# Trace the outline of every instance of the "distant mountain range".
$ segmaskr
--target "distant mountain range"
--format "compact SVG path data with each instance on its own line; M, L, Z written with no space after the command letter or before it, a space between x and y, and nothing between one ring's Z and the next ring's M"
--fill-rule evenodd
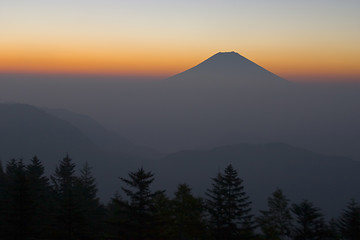
M49 114L65 121L71 124L77 128L88 138L101 149L106 152L120 156L126 156L137 157L147 159L152 159L160 157L164 155L159 152L144 146L137 145L132 142L126 138L113 131L107 129L99 123L90 117L85 115L75 113L68 110L62 109L43 109Z
M3 101L21 102L51 109L64 109L90 116L108 129L114 129L118 134L115 138L123 144L125 139L137 146L142 146L168 153L184 149L208 148L235 143L257 143L282 142L323 153L341 155L360 160L360 113L358 105L360 101L360 85L303 84L289 82L268 71L237 53L218 53L190 69L167 79L156 81L117 81L113 78L97 79L93 77L86 77L25 75L0 75L0 95ZM105 139L99 136L94 139ZM152 155L151 151L144 155ZM109 140L109 134L105 134ZM111 144L105 144L108 148Z
M22 104L0 104L0 159L5 167L7 161L13 158L18 159L22 159L26 162L31 158L36 155L41 159L46 167L47 174L52 174L61 159L68 154L77 164L79 169L87 162L93 167L94 173L97 176L101 191L101 195L107 199L111 197L117 190L115 186L118 184L117 177L126 174L130 169L134 169L148 159L162 156L148 148L138 146L112 132L107 130L89 117L64 110L41 109L33 106Z
M48 157L60 159L69 153L75 157L86 158L91 155L102 156L102 151L88 138L77 128L69 123L48 114L40 109L29 105L19 104L0 104L0 141L1 151L0 155L3 161L7 161L11 158L22 158L27 159L37 154L41 157L48 158ZM54 169L55 165L51 163L50 167Z
M178 184L186 182L191 186L196 194L202 196L211 183L210 179L225 168L230 162L238 171L240 176L244 181L245 188L254 204L254 209L265 209L266 198L277 188L281 188L292 201L296 202L306 198L325 210L328 215L333 216L339 212L351 198L360 199L360 194L357 184L360 180L360 162L341 157L324 155L281 143L259 144L238 144L228 145L202 150L186 150L170 154L166 157L156 156L145 158L141 155L150 155L155 152L143 147L138 148L127 140L107 130L91 118L64 110L40 109L29 105L19 104L0 104L0 156L3 164L11 158L22 158L26 161L36 153L44 163L48 174L52 173L59 162L68 152L80 168L87 161L93 168L97 180L101 196L106 202L115 192L120 190L119 176L123 176L141 166L155 173L155 189L167 189L169 195L175 190ZM114 151L115 144L120 151Z
M187 182L193 187L196 194L203 195L212 178L229 163L233 164L240 174L256 208L263 208L267 197L279 186L294 202L306 198L323 208L331 215L337 214L350 198L360 199L358 188L360 165L360 117L360 85L310 85L288 82L236 53L217 53L193 68L167 79L156 81L117 81L113 80L62 79L58 75L54 80L44 76L19 76L0 78L0 95L3 101L22 102L27 104L0 104L0 158L3 163L14 157L26 160L36 154L43 160L50 174L58 162L67 152L80 166L87 161L93 166L102 198L109 199L120 187L118 177L123 176L141 166L155 172L157 188L167 188L171 194L178 183Z
M126 92L121 90L123 101L119 101L117 105L121 115L116 129L123 134L155 148L170 152L182 149L205 148L214 147L220 145L246 142L251 143L283 142L325 153L348 156L360 160L360 112L358 106L360 99L360 86L307 85L286 81L235 52L216 54L198 65L184 72L164 80L153 83L143 88L128 88Z
M286 195L294 203L307 199L311 201L326 212L328 216L336 216L351 198L360 199L360 193L357 188L360 180L360 162L341 157L323 155L303 149L280 143L271 143L269 144L241 144L222 146L207 150L187 150L168 155L159 163L158 178L162 185L166 183L168 188L174 189L177 183L190 182L196 193L204 193L211 185L210 177L215 177L219 171L223 171L228 164L232 164L244 181L245 190L249 195L254 204L254 209L266 209L266 200L276 188L282 189Z

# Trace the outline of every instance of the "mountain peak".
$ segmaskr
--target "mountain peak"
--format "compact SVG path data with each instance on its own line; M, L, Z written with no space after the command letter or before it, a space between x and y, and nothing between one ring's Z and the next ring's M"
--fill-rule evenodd
M212 59L216 58L214 59L227 58L232 58L234 59L239 58L237 59L242 58L247 59L245 58L238 53L234 51L230 51L232 52L219 52L215 54L209 58L207 59Z
M240 55L240 54L234 51L229 51L231 52L219 52L214 55L214 56L217 55Z
M218 66L220 65L232 67L239 67L240 65L244 66L245 65L256 65L253 62L234 51L230 51L232 52L219 52L210 57L198 65L198 66L210 64Z
M268 86L280 83L288 82L263 68L245 57L234 51L229 52L219 52L210 57L196 66L184 72L174 76L170 79L179 79L182 81L187 81L193 84L204 84L214 86L229 84L234 86L245 85L265 88Z

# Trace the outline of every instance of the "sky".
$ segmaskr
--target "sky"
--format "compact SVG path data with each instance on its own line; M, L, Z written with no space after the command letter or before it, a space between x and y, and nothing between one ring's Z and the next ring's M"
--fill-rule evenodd
M289 0L184 0L180 1L166 0L130 0L0 0L0 73L48 73L105 74L167 77L183 71L199 63L217 52L235 51L278 75L288 79L360 79L360 0L305 0L301 1Z

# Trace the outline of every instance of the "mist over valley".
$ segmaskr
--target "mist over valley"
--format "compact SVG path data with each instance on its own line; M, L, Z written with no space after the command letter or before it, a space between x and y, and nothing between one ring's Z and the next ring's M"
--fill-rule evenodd
M142 166L156 173L156 187L166 189L170 193L175 191L177 184L185 182L192 186L196 195L203 196L210 183L210 179L231 163L238 171L254 204L255 209L264 208L267 197L277 188L281 188L294 201L310 199L323 208L329 215L337 213L350 198L360 198L355 182L359 182L360 158L360 112L358 108L360 86L355 84L305 84L287 81L234 52L216 54L193 68L169 78L156 80L137 79L127 80L114 77L82 77L39 75L0 75L1 115L0 125L1 161L5 162L12 158L22 158L26 161L36 154L43 161L49 175L54 170L59 161L68 153L80 167L87 161L93 168L103 200L108 201L119 187L119 177L125 176L128 172Z

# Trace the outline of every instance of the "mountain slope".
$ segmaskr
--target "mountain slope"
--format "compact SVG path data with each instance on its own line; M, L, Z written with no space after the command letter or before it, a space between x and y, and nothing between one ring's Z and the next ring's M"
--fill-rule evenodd
M188 182L198 194L204 194L205 190L210 187L211 182L210 178L216 176L217 172L223 170L228 164L232 164L238 171L239 175L244 181L245 189L249 194L254 204L255 209L264 209L267 197L277 188L283 189L285 194L295 203L304 199L312 201L319 207L323 208L328 215L335 217L351 198L360 199L360 195L357 184L360 180L360 162L351 160L347 158L323 155L306 150L279 143L271 144L242 144L223 146L207 150L192 150L177 152L166 157L159 164L160 181L166 181L170 188L174 189L177 183Z
M105 200L109 199L118 189L118 176L123 176L129 171L137 167L142 160L133 156L109 153L105 151L88 138L83 132L73 125L38 108L29 105L21 104L0 104L0 159L4 164L12 158L21 158L26 162L36 154L44 164L47 174L52 174L61 159L68 153L80 169L87 161L93 169L94 176L96 177L101 197Z
M21 102L52 108L61 108L83 113L94 118L107 128L114 130L133 142L169 153L183 149L209 148L216 146L243 142L252 143L282 142L324 153L345 155L360 161L360 113L359 109L360 95L360 85L303 84L287 82L248 60L235 53L219 53L191 69L175 76L161 81L121 81L109 80L105 77L95 77L53 76L4 76L0 75L0 95L3 100Z
M75 113L68 110L62 109L45 109L46 112L60 119L64 120L68 122L77 128L86 136L100 148L106 152L114 154L121 156L127 156L144 158L149 159L154 158L158 158L163 155L152 149L142 146L137 145L132 142L124 137L120 136L120 135L105 128L95 120L88 116Z
M101 152L95 145L76 128L70 124L50 115L43 111L30 105L18 104L0 104L0 135L1 157L6 160L10 158L17 157L29 158L36 154L46 157L51 156L61 158L67 153L74 156L81 155L85 152L90 155L94 154L97 155Z
M196 66L181 73L167 79L166 81L184 81L191 82L191 84L198 85L205 87L212 85L216 87L220 87L227 85L246 87L260 87L264 88L269 87L277 87L289 85L291 83L272 73L246 58L235 52L219 52Z
M119 102L119 108L124 110L119 131L124 134L140 140L146 145L150 144L153 148L171 151L182 149L203 147L208 145L220 138L229 134L240 132L244 136L249 136L262 131L268 131L268 125L282 125L281 120L288 110L283 107L289 104L284 100L297 85L285 80L266 70L236 53L231 53L218 53L191 69L162 81L156 82L145 91L136 93L137 98L129 99L126 107L123 102Z
M233 53L218 53L196 66L184 72L154 84L145 91L139 93L133 111L125 112L128 107L133 105L134 99L128 98L129 106L122 106L125 110L119 131L136 139L142 140L144 144L160 149L172 151L216 146L226 144L246 142L252 143L283 142L330 154L340 154L360 160L360 152L359 148L360 140L360 114L357 104L360 100L359 88L332 88L328 86L321 86L303 85L286 81L238 54Z

